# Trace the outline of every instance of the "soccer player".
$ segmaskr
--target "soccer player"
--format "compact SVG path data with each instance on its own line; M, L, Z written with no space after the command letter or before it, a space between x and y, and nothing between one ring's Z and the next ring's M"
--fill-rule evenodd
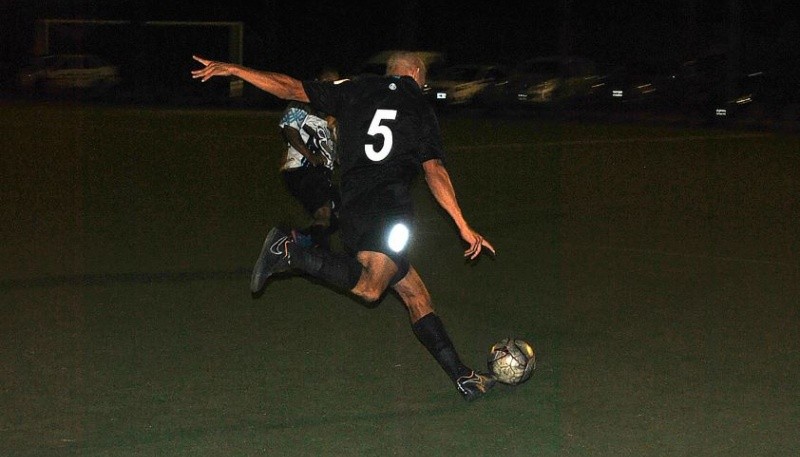
M309 226L295 232L295 240L306 246L313 246L329 249L330 234L337 230L336 213L338 202L338 191L332 181L333 168L336 160L333 127L334 118L316 110L308 104L292 100L283 112L279 125L287 144L287 151L281 167L281 175L288 192L297 199L313 220ZM325 69L317 79L321 81L334 81L340 78L337 72Z
M272 228L266 238L251 277L251 290L258 292L273 273L298 269L370 302L378 301L389 287L400 296L408 311L413 332L451 379L462 396L469 401L484 395L496 383L492 377L472 370L462 362L440 319L434 310L430 294L419 275L407 258L407 245L414 227L412 221L413 211L410 187L421 169L433 196L452 219L466 244L465 257L475 259L486 249L494 253L494 247L470 226L462 214L449 174L444 165L444 151L437 118L421 92L427 74L424 63L415 53L402 51L388 58L386 76L364 76L356 79L331 82L319 81L301 81L285 74L256 70L233 64L193 57L204 66L192 72L193 78L205 81L216 76L233 76L238 77L279 98L309 103L317 109L335 116L338 123L338 147L341 175L340 237L349 255L339 255L330 251L304 248L278 228Z

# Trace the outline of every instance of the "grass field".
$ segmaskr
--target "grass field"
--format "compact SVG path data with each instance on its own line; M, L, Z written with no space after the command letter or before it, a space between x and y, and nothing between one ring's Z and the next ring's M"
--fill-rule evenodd
M796 136L760 132L511 119L442 118L449 165L467 219L497 247L498 256L465 265L457 233L420 184L417 188L419 225L411 257L432 292L436 307L466 363L482 368L490 344L508 335L526 338L537 347L538 365L532 380L519 387L500 386L479 402L466 404L412 334L402 304L391 294L373 308L299 277L275 279L258 298L248 291L249 271L270 225L302 221L302 214L284 192L276 171L281 152L276 113L187 111L6 103L0 112L1 183L0 270L0 456L749 456L800 455L800 139Z

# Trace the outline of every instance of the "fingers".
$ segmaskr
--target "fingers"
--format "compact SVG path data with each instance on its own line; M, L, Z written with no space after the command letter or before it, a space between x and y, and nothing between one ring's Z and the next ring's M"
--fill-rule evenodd
M192 78L195 79L201 78L201 82L205 82L212 77L216 75L215 74L210 67L205 67L205 68L197 70L192 71Z
M213 71L213 61L194 55L191 57L205 66L203 68L191 71L192 78L196 79L200 78L202 83L206 81L215 75Z
M480 253L482 246L482 238L481 236L477 236L470 248L468 253L471 260L475 259Z
M488 241L484 239L481 235L475 234L473 241L468 249L465 251L464 256L472 260L476 259L481 253L484 247L490 251L492 255L496 254L494 247Z
M491 255L496 255L496 253L495 249L492 245L491 243L484 239L482 242L483 247L485 247L493 254Z

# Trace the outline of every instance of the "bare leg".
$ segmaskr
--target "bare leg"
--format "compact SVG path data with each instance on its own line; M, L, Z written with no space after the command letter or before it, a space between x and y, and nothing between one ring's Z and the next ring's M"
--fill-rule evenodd
M369 302L374 302L380 299L388 286L389 282L396 272L397 268L393 261L383 253L368 251L362 251L357 254L357 261L362 265L363 269L361 276L358 282L351 292Z
M432 299L422 279L414 268L410 267L406 276L392 288L398 293L408 310L411 323L414 324L426 315L434 312L432 305Z
M404 278L392 287L403 301L409 313L412 330L417 338L437 361L441 367L454 382L459 378L468 374L472 371L462 363L456 350L445 329L441 320L434 311L430 294L418 273L413 267L409 267L409 271Z

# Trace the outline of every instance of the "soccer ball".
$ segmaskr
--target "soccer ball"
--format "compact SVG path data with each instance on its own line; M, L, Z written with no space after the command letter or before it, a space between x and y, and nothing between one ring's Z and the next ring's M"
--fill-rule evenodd
M521 339L509 338L505 338L491 347L488 358L488 367L490 372L495 378L499 382L511 385L517 385L522 383L530 378L535 368L535 351L532 345Z

